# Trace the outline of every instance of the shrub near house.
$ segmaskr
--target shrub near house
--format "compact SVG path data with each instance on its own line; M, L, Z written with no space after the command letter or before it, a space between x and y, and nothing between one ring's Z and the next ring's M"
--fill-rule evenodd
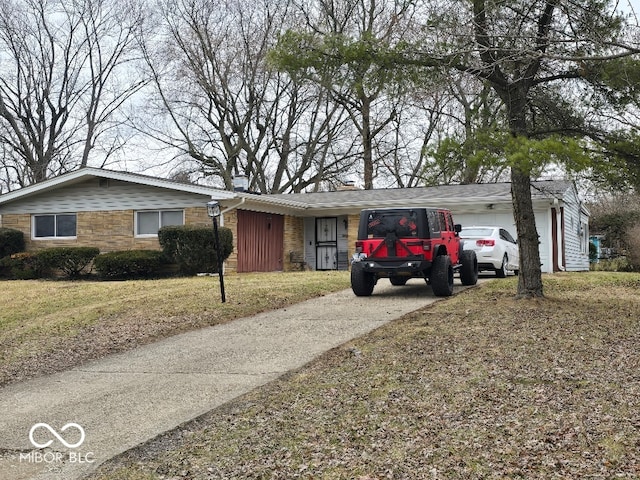
M17 253L24 251L25 245L24 235L21 231L9 228L0 227L0 259L11 255Z
M73 279L79 278L84 273L88 273L93 260L99 253L99 249L94 247L55 247L35 252L18 252L0 259L0 276L17 279L30 279L61 276Z
M25 247L24 235L21 231L9 228L0 227L0 278L17 278L14 274L14 269L17 263L22 261L11 257L23 251Z
M207 227L191 226L171 226L161 228L158 233L158 239L166 256L173 261L178 264L181 273L188 275L204 272L216 272L218 268L218 261L224 262L233 251L233 235L230 229L223 227L219 228L221 259L217 258L216 242L212 229Z
M86 272L96 256L101 252L97 247L56 247L42 250L36 253L41 270L45 272L54 270L58 270L65 276L72 279L80 277L83 272Z
M95 259L94 267L100 276L106 279L126 279L156 277L158 276L163 265L163 253L156 250L133 250L129 251L123 251L111 252L100 255Z

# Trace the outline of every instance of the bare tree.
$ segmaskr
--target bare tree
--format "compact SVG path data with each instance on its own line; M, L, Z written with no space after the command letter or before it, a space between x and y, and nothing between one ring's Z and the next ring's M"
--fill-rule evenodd
M139 55L136 48L138 34L145 16L142 7L133 0L59 0L1 0L0 5L0 142L3 146L3 168L7 185L24 186L88 164L93 160L102 166L122 145L123 137L119 130L123 124L122 107L145 83L134 68Z
M318 188L322 181L341 178L353 162L349 150L351 145L343 140L348 125L343 109L331 101L326 92L268 68L264 57L284 25L292 20L288 2L259 1L249 4L239 1L183 0L162 4L161 9L167 37L160 43L147 42L147 62L154 77L159 100L155 108L168 122L157 124L148 133L177 150L183 168L190 163L194 171L217 179L227 188L231 188L234 175L247 175L252 190L264 193L274 193Z
M412 30L415 2L411 0L386 0L382 1L360 0L311 0L298 2L299 14L305 18L304 30L290 31L281 37L278 45L270 55L273 64L284 71L310 79L330 92L332 98L346 109L359 134L362 156L362 172L365 190L373 188L373 181L377 170L398 161L393 155L397 153L397 146L393 141L390 150L376 152L376 147L382 147L386 142L380 140L380 136L388 135L392 130L407 83L406 72L397 71L377 61L374 53L381 47L388 49L404 41L416 32Z

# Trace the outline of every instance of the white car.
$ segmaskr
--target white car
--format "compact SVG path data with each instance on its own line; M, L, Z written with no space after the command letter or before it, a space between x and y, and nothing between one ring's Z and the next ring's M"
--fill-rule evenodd
M513 271L516 276L519 272L519 249L516 241L506 229L494 226L471 226L469 227L463 227L459 234L464 250L474 250L476 253L479 271L485 271L489 270L494 271L498 277L502 278L506 277L508 271Z

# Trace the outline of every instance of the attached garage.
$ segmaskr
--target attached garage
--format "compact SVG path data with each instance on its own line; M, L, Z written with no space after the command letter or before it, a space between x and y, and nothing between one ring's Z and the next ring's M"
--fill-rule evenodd
M490 225L503 227L516 239L517 233L514 221L510 183L494 183L489 184L455 185L405 189L349 190L330 192L270 195L259 198L281 206L286 203L290 208L290 214L304 217L304 256L307 268L320 270L327 269L348 270L348 261L354 249L356 231L350 223L356 224L360 210L368 208L404 207L441 207L451 209L456 222L467 226L476 225ZM540 254L543 272L588 270L588 222L589 214L579 199L575 185L569 181L541 181L532 183L531 190L537 230L540 238Z

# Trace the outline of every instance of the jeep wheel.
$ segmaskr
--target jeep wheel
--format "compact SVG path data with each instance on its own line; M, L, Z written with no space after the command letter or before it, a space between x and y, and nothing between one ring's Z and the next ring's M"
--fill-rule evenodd
M502 260L502 264L499 269L498 267L495 271L498 278L505 278L507 275L507 269L508 259L506 254L505 254Z
M460 275L461 283L466 286L473 285L477 284L478 276L478 266L477 257L475 251L471 250L463 250L461 256L461 262Z
M351 286L352 290L356 296L369 296L372 294L376 281L375 277L372 273L365 272L361 264L356 262L352 264L351 273Z
M453 293L453 275L454 277L453 268L449 255L440 255L435 258L432 266L430 279L432 288L434 295L442 297L443 296L451 296Z
M407 282L409 278L410 277L400 276L390 276L389 279L391 284L395 286L404 286Z

